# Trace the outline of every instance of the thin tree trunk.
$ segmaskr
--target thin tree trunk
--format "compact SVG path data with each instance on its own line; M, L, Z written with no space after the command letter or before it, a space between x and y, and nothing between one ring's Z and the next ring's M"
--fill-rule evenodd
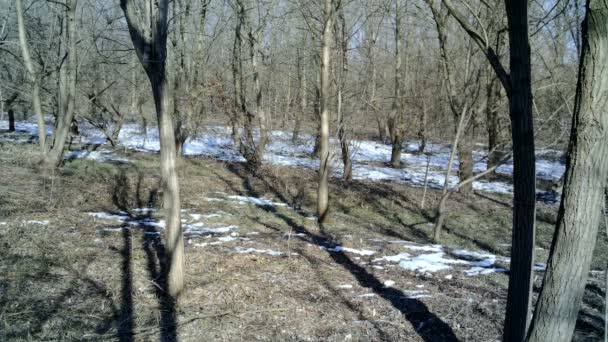
M608 175L608 91L606 83L608 79L608 70L605 66L605 61L608 54L608 5L605 1L589 0L587 4L586 18L583 23L583 41L570 141L567 160L563 194L546 271L529 334L529 341L571 341L573 334L581 301L583 297L602 212L604 191Z
M317 196L317 209L318 219L320 223L324 223L327 217L329 202L328 182L329 172L329 109L330 57L332 37L333 19L333 12L334 4L333 0L324 0L324 21L322 41L320 80L320 138L320 161L319 178Z
M30 55L25 28L23 15L22 0L15 0L19 35L19 41L22 53L23 61L27 71L27 75L32 87L31 94L32 100L32 104L37 121L38 129L38 138L42 156L44 157L46 153L46 131L43 112L41 107L39 78L36 74Z
M396 61L395 68L395 73L394 96L391 113L388 123L392 146L390 163L392 167L396 168L401 165L401 147L403 138L402 125L402 113L403 109L402 105L401 86L402 68L401 45L401 12L399 4L399 0L395 4L395 26L394 30L395 48L395 57Z
M340 8L336 9L338 12L338 20L336 20L336 36L340 38L336 43L340 45L340 50L339 54L340 58L340 65L339 65L337 85L338 89L337 100L338 136L340 144L343 164L343 180L347 182L352 181L352 163L349 143L346 131L346 121L344 116L343 105L344 91L347 78L348 66L347 62L348 36L346 30L346 23L341 5Z
M419 142L418 153L422 154L425 151L427 139L426 134L427 136L427 109L426 102L422 96L421 102L422 100L422 107L420 121L420 125L418 133Z
M487 87L487 98L488 104L486 108L486 122L488 138L488 151L489 151L487 163L487 167L489 168L495 165L502 157L502 153L498 148L501 143L500 134L501 129L500 126L500 122L499 111L501 107L500 105L501 91L500 87L495 77L492 77Z
M297 54L299 86L300 94L299 93L300 100L300 106L299 111L296 111L294 126L291 140L294 144L298 142L299 136L301 129L302 122L306 112L307 104L307 92L306 73L304 59L301 54L302 54L302 50L297 48ZM302 46L302 49L305 49L306 43L306 35L304 35Z

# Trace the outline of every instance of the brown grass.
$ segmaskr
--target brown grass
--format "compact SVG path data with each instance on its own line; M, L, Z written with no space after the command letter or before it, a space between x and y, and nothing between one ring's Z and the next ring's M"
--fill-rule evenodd
M102 232L100 228L122 228L120 224L92 218L87 211L128 211L140 207L162 208L157 159L155 155L129 154L135 164L103 164L79 160L70 162L57 174L41 174L36 168L33 146L4 144L0 150L0 220L8 224L0 226L0 340L155 340L210 341L277 340L342 341L346 340L439 341L457 340L492 341L500 339L508 278L504 273L471 278L455 272L450 281L441 273L425 276L389 266L382 270L365 263L372 257L327 252L318 246L335 242L355 248L373 248L388 256L401 252L394 243L369 241L403 239L428 244L438 195L434 190L427 195L427 210L419 210L421 190L382 182L345 184L335 179L331 185L331 220L322 228L307 218L314 208L315 172L288 168L265 167L254 175L241 165L200 158L188 158L181 161L180 174L183 208L205 214L221 210L232 215L212 220L210 224L238 225L241 238L257 231L250 241L240 240L218 245L196 246L205 239L187 240L187 289L177 305L166 298L163 289L164 259L162 241L147 228ZM444 244L448 247L482 250L509 255L503 244L510 243L510 199L454 196L450 203ZM601 313L603 290L598 279L591 279L578 327L577 340L590 340L602 333ZM261 197L302 205L301 213L285 207L264 207L205 201L205 197L219 197L216 192ZM539 215L539 261L546 259L555 207L540 206ZM236 246L282 251L284 256L233 253ZM606 240L600 239L593 267L598 268L606 264ZM432 294L430 298L407 299L404 293L421 285ZM49 226L24 223L23 220L50 220ZM387 279L396 282L392 289L382 286ZM374 297L358 297L369 292ZM348 283L352 288L339 288Z

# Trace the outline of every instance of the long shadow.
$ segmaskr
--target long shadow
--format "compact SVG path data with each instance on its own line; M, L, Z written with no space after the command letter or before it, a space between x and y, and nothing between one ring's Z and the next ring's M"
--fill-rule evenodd
M306 234L301 239L325 249L331 258L354 276L362 287L368 288L382 298L390 302L392 306L399 310L412 325L420 337L425 341L459 341L450 326L430 311L424 303L414 298L410 298L398 289L385 287L383 283L365 269L351 260L343 251L333 252L329 250L339 245L328 236L322 224L320 228L320 233L316 234L311 232L303 226L299 225L290 217L278 211L274 207L259 206L259 208L273 214L282 220L293 230ZM249 176L240 169L229 168L233 173L242 179L244 188L252 194L257 194L252 185Z
M20 311L30 313L26 320L4 331L0 330L0 339L5 338L9 340L29 340L41 338L38 334L42 333L49 321L57 322L61 322L59 326L55 326L58 339L63 332L79 330L86 331L93 331L98 334L103 334L110 329L112 324L118 316L118 310L115 305L110 291L102 284L87 276L87 269L93 259L89 258L82 266L77 269L70 264L65 264L63 260L49 258L45 255L38 257L29 256L24 259L23 255L5 251L0 254L4 261L14 264L22 263L32 265L28 281L31 291L38 281L45 282L56 280L56 285L61 284L62 279L56 277L56 270L60 269L69 274L71 280L64 290L53 296L44 296L43 298L24 301L19 297L0 296L0 306L3 310L3 323L7 324L11 312L9 308L16 308ZM66 308L72 308L72 300L80 301L81 305L85 300L103 300L108 302L112 313L101 323L97 325L69 314L65 316ZM3 283L4 279L0 279L0 290L8 289L8 284ZM52 338L45 333L47 339Z
M155 294L158 299L160 308L160 340L169 342L177 341L177 320L176 303L167 292L168 282L169 263L161 237L161 232L154 226L149 224L153 219L151 210L130 210L129 205L130 184L124 167L117 177L112 196L113 201L117 208L128 215L128 219L123 223L123 238L125 242L122 255L123 259L122 313L124 322L118 332L117 338L122 341L133 341L134 316L133 309L131 263L131 229L135 228L143 231L141 244L146 255L147 268L150 280L155 285ZM135 203L141 209L144 202L141 195L144 176L142 172L137 169L138 175L135 192L136 196ZM157 189L149 190L146 208L152 208L156 203Z

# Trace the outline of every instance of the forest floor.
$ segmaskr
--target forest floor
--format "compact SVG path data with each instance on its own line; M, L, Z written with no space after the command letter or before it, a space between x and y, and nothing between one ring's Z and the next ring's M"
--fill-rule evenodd
M430 237L440 190L429 189L424 210L420 208L423 189L394 182L356 181L348 185L334 178L331 182L331 212L329 222L321 227L313 220L316 179L314 170L267 165L253 175L242 163L195 156L182 158L179 169L186 245L186 289L178 304L169 300L163 291L166 268L164 264L162 198L157 154L129 151L112 152L121 159L101 160L69 159L61 170L48 174L37 169L37 145L0 140L0 340L239 341L243 340L362 341L374 340L407 341L498 341L502 333L508 278L511 211L509 194L478 193L467 197L456 194L451 198L442 245L432 244ZM603 334L604 269L608 259L608 243L603 233L598 241L576 333L575 341L598 340ZM538 292L552 234L557 207L539 202L535 288Z

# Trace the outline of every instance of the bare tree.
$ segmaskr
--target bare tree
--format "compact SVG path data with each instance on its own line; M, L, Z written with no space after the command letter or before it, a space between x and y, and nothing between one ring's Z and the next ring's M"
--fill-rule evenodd
M404 137L404 113L402 93L402 79L403 75L401 46L402 42L401 27L403 11L400 5L400 0L395 0L395 24L394 28L395 50L395 69L394 92L394 96L392 104L391 113L388 119L388 124L392 147L390 162L393 167L399 167L401 163L401 150Z
M319 159L320 163L319 172L319 179L317 195L317 209L318 219L320 223L324 223L327 217L329 204L329 198L328 181L330 168L329 161L329 109L330 64L334 10L336 8L334 0L324 0L323 25L323 29L321 51L320 76L320 91L319 95L320 115L320 148Z
M576 95L566 167L563 193L546 272L543 280L543 284L535 310L527 341L570 341L573 335L580 305L584 292L602 214L604 192L608 177L608 96L606 82L608 78L608 70L605 65L605 60L608 53L608 4L604 1L588 0L586 6L586 14L583 22L582 49Z
M160 159L161 173L163 188L163 204L165 212L166 228L166 247L169 258L168 287L167 291L174 299L184 290L184 245L180 214L180 204L179 187L176 163L176 150L173 125L169 107L170 101L166 68L168 24L168 0L152 1L145 1L145 10L141 11L132 0L121 0L120 4L127 20L130 35L138 57L150 81L155 105L159 129L161 153Z
M336 81L337 87L337 106L336 110L338 129L337 134L339 139L343 164L343 179L348 182L352 181L352 162L350 153L349 142L346 129L347 120L345 119L344 108L344 97L345 87L348 75L348 58L347 54L349 41L343 7L341 5L341 1L338 1L335 11L338 13L336 23L336 45L339 46L338 56L337 77Z
M77 0L66 0L65 7L65 15L64 19L65 25L63 32L62 40L65 47L64 53L67 61L65 66L60 66L59 74L58 101L58 113L53 136L53 143L51 149L46 155L42 163L45 168L55 168L62 164L63 160L63 154L70 127L74 118L74 114L76 103L76 88L78 65L77 67L76 28L76 14Z
M503 340L508 341L523 341L530 321L530 308L532 285L532 269L534 261L536 195L534 141L532 110L531 70L528 28L528 2L524 0L505 0L509 33L509 51L510 73L506 71L495 51L484 38L453 5L450 0L443 0L444 5L465 31L479 47L488 60L507 93L511 120L511 132L513 147L514 170L513 174L514 190L513 228L511 254L511 266Z

